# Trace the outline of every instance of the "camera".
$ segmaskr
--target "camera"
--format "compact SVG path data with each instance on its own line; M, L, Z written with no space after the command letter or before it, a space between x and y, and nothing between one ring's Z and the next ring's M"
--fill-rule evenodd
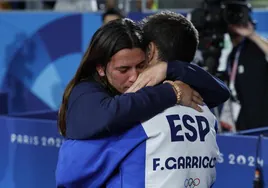
M221 5L223 12L222 10L222 15L224 19L227 24L240 25L247 25L248 21L251 20L250 14L252 9L251 4L246 1L231 1L225 0L225 2Z
M194 9L191 13L191 20L194 25L199 32L199 48L198 48L202 55L202 61L196 62L198 64L203 67L209 72L214 75L216 75L219 63L219 59L221 55L221 52L224 46L224 37L228 30L228 25L232 24L235 25L246 25L250 19L251 5L245 0L205 0L200 8Z

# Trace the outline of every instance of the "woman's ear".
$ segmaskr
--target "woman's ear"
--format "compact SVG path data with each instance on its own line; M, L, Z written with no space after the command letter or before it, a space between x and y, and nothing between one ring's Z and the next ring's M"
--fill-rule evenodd
M105 77L105 71L103 66L99 64L96 66L96 71L98 72L99 76L103 77L104 75Z

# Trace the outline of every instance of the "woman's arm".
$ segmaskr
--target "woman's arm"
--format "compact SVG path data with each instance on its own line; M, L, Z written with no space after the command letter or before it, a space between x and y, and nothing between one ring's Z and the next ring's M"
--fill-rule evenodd
M72 139L89 139L100 134L108 131L113 132L125 131L133 127L136 123L150 118L164 110L176 104L176 95L172 86L168 83L153 87L146 87L135 93L130 93L119 95L111 98L104 89L99 84L95 83L84 82L75 87L71 95L69 100L66 121L66 137Z
M167 63L163 62L159 62L149 67L139 75L138 79L135 82L128 90L127 92L135 92L144 87L148 86L152 86L156 85L160 83L165 79L172 80L179 80L186 84L190 85L193 89L198 91L193 93L191 97L193 102L199 102L199 93L204 100L210 109L221 104L229 98L230 94L229 90L225 84L221 81L210 74L198 66L193 64L179 61L174 61ZM183 99L181 105L185 105Z
M179 80L187 84L188 84L199 93L204 100L204 101L210 109L211 108L215 107L225 102L230 96L230 92L227 86L220 80L216 78L204 70L200 67L194 64L177 61L173 61L175 62L170 62L168 63L167 74L167 79L175 80Z

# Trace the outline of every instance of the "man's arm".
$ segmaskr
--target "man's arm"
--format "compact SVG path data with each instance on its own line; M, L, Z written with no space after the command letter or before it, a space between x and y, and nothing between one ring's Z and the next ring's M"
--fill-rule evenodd
M252 41L262 50L266 57L266 58L268 62L268 41L260 36L255 32L253 24L249 22L247 26L236 26L234 25L231 27L233 31L240 35L241 36L249 38Z
M188 84L198 92L199 92L202 97L209 108L212 108L217 106L225 102L230 96L230 92L228 88L224 83L207 72L200 67L194 64L183 62L177 61L173 61L175 62L170 62L168 63L167 74L167 79L175 80L179 80L187 84Z
M146 87L135 93L129 93L120 95L113 97L109 96L107 93L99 84L95 83L84 82L77 86L73 91L69 100L66 121L66 137L72 139L89 139L95 136L97 136L105 132L113 132L117 133L121 131L125 131L133 127L137 123L150 118L164 110L176 104L176 96L171 84L163 84L153 87Z
M267 63L268 61L268 41L254 32L253 34L248 37L251 40L262 50L266 57Z

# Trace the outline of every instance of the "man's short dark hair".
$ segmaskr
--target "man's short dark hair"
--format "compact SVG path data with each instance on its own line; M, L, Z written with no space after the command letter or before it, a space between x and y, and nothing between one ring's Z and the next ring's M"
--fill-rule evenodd
M125 18L124 14L119 10L114 8L109 8L111 9L107 9L102 15L102 21L104 21L105 17L109 15L115 15L119 17L120 18Z
M151 42L155 43L159 51L159 58L164 61L171 61L178 60L187 62L191 62L194 58L197 48L199 41L198 36L198 32L190 21L186 18L183 15L168 11L164 11L150 16L144 19L142 23L144 34L144 39L147 46Z

